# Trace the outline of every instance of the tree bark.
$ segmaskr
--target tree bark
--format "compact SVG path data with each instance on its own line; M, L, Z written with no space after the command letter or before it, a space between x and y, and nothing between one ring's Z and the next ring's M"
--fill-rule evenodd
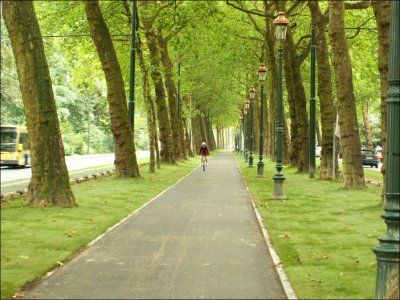
M180 122L178 121L176 95L177 97L176 87L173 78L173 66L169 56L168 47L167 43L163 36L162 28L158 28L156 36L157 38L158 48L160 52L161 61L163 66L165 87L167 92L168 100L170 122L171 126L173 143L174 147L174 151L175 159L178 160L183 159L184 157L182 146L183 141L180 132Z
M327 42L325 32L326 22L324 16L320 10L318 1L309 0L308 5L311 11L313 21L314 20L316 40L316 51L318 87L318 95L320 103L321 118L322 136L320 144L322 148L321 149L320 180L333 179L333 166L335 165L335 174L337 174L338 166L337 156L335 156L335 162L333 165L333 149L334 127L336 116L334 101L333 97L331 72L329 59Z
M161 157L161 162L168 163L175 163L175 157L173 148L173 144L171 126L169 118L164 87L163 80L160 70L160 61L159 50L157 46L157 38L151 25L144 16L142 21L145 31L147 45L149 50L151 65L152 65L151 76L154 84L157 108L157 116L159 127L159 138L161 145L160 155Z
M269 72L271 80L268 89L266 84L265 92L266 102L266 107L268 107L269 115L269 126L265 127L265 131L268 141L268 146L266 154L273 160L277 159L276 158L275 128L277 105L278 77L277 56L275 52L275 44L274 29L273 20L270 18L265 18L265 39L266 61L267 68ZM265 13L269 15L273 13L273 9L271 5L264 1L264 7Z
M97 0L95 1L84 1L85 11L89 27L91 37L96 47L104 72L107 86L107 96L109 107L111 122L111 128L115 141L115 171L117 176L132 177L140 177L139 170L137 163L132 128L129 118L125 91L123 78L117 57L108 28L103 17Z
M385 174L386 166L385 156L386 152L386 147L387 127L386 129L387 109L386 104L388 88L388 67L389 45L390 17L390 1L383 1L373 0L372 3L378 30L378 66L380 74L381 102L381 125L382 161L381 174ZM385 183L384 181L381 198L383 203L385 202ZM386 180L384 175L382 180Z
M292 33L288 32L285 47L285 56L286 60L285 67L286 86L288 91L289 99L292 98L292 101L289 101L289 108L295 116L291 123L291 142L292 148L295 153L296 160L294 165L296 166L298 172L304 172L308 171L309 165L309 144L308 123L306 97L301 75L301 62L297 55ZM292 130L296 133L295 138L292 133ZM289 91L292 91L291 98ZM291 76L291 80L287 78ZM289 85L293 86L290 89Z
M17 68L30 142L32 174L28 189L28 202L35 207L42 207L56 205L66 207L75 205L75 199L70 187L68 171L65 162L65 157L52 85L43 45L42 37L32 1L3 1L3 16L10 38Z
M371 128L369 120L368 111L368 101L364 99L362 102L362 110L363 120L365 132L366 143L367 149L372 150L373 150L372 135Z
M155 105L151 95L151 91L150 87L148 71L145 64L142 47L143 45L139 33L137 33L137 53L140 67L142 75L143 87L143 96L147 112L147 120L149 139L150 156L149 173L155 173L156 159L156 130L155 109Z
M344 16L344 3L340 1L329 1L329 34L332 47L332 53L333 61L336 77L337 100L341 138L343 149L343 168L344 188L365 188L365 183L364 176L361 153L361 144L359 134L352 76L352 68L345 31Z

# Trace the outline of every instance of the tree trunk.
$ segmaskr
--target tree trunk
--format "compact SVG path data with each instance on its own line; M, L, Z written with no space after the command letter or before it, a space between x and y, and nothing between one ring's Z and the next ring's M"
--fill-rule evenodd
M387 109L386 104L388 88L388 66L389 44L390 16L390 1L383 1L373 0L372 3L373 8L378 29L378 66L380 74L381 102L381 128L382 164L381 171L383 175L385 174L386 166L385 156L386 152L386 146L387 128L386 130ZM385 202L385 183L384 181L381 198L382 198L382 202ZM385 175L383 179L385 182Z
M30 143L32 174L28 189L28 202L36 207L42 207L56 205L66 207L75 205L75 198L70 188L68 171L65 162L65 157L51 80L43 45L42 37L32 1L4 1L3 6L3 17L8 30L16 63L24 107Z
M158 48L160 52L161 61L163 66L165 83L165 87L167 92L168 100L170 122L171 126L173 143L174 147L174 151L175 159L178 160L183 159L182 140L180 133L180 126L177 113L177 93L176 88L173 77L173 66L169 56L167 43L163 36L162 30L163 29L159 28L156 35L157 37Z
M266 84L265 92L266 100L266 107L268 107L269 115L269 126L265 127L265 131L268 141L268 150L266 154L273 160L277 159L276 158L275 126L276 120L277 106L278 76L277 57L275 51L275 41L273 20L270 18L265 18L266 22L265 26L266 30L265 38L266 60L267 70L268 68L271 80L268 89ZM264 9L266 14L273 14L273 10L272 5L270 5L264 0ZM269 101L267 100L269 95Z
M155 90L157 109L157 116L159 127L159 138L161 145L161 149L160 154L161 158L161 162L170 163L175 163L175 159L173 147L172 133L171 128L166 101L166 97L164 87L162 76L160 70L160 61L159 52L157 46L156 36L150 24L146 20L146 18L142 18L142 22L145 29L145 33L150 56L151 66L152 64L151 76L154 84Z
M291 137L291 148L292 146L291 161L292 165L297 167L298 172L304 172L308 171L309 165L309 144L308 123L306 97L301 75L301 66L299 58L297 56L292 34L288 32L285 47L285 70L286 86L288 93L289 108L291 119L291 129L290 133Z
M368 101L364 99L362 102L362 110L363 120L365 132L366 143L367 149L372 150L373 150L372 135L371 127L370 125L368 113Z
M120 67L110 34L101 12L98 1L84 1L85 11L92 39L96 47L104 72L107 85L107 93L111 122L111 128L115 141L115 171L117 176L139 177L139 169L137 163L132 129L129 118L125 91L123 78Z
M361 146L358 127L355 100L352 77L352 68L345 31L344 22L344 2L340 1L329 1L329 34L332 47L332 55L336 78L337 100L341 138L343 149L343 168L344 188L361 188L365 187L365 183L364 176L361 153Z
M318 143L322 147L321 151L320 180L333 179L333 167L335 164L335 174L337 174L338 166L337 156L335 156L335 161L333 165L333 147L334 127L336 116L332 88L332 81L327 42L325 32L326 22L323 15L320 10L318 1L309 0L308 5L311 11L312 17L314 21L316 38L316 51L318 87L318 95L320 103L321 118L322 136L321 142Z
M320 147L322 143L322 141L321 132L319 123L317 120L316 125L316 129L317 139L317 143Z
M147 112L147 120L149 139L150 156L149 173L155 173L156 159L156 138L155 140L156 132L155 107L153 99L152 99L148 72L144 60L142 47L143 45L139 33L137 33L137 53L140 67L142 75L143 87L143 96Z
M188 156L193 157L194 157L194 154L192 148L191 149L192 140L190 136L190 135L187 124L187 121L184 117L182 120L184 125L184 129L186 138L185 137L186 142L185 147L186 145L186 149Z

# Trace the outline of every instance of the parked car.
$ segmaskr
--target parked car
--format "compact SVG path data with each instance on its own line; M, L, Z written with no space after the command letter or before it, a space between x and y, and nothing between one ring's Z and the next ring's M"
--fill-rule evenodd
M369 165L369 166L378 168L380 160L377 154L372 150L361 150L362 154L362 157L363 165Z

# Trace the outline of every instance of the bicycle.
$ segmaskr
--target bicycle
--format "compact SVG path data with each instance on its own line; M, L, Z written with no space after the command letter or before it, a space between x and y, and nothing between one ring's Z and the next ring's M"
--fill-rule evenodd
M202 166L204 172L205 170L205 169L207 166L207 159L205 155L202 155L201 158Z

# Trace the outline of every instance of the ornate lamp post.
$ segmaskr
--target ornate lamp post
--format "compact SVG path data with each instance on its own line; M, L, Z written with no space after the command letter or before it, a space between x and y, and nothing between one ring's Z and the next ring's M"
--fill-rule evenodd
M248 110L245 104L244 113L244 145L245 151L244 156L245 162L248 162L248 122Z
M283 183L284 183L285 177L282 172L283 166L283 92L282 75L283 53L283 47L284 41L286 36L287 26L289 22L285 16L285 12L279 12L278 17L274 20L275 30L275 34L276 38L280 43L278 51L278 60L279 64L278 73L278 100L277 111L276 134L277 155L276 168L277 172L273 178L274 182L274 186L273 199L286 199Z
M259 151L259 161L257 165L258 167L257 172L257 176L259 177L263 177L264 175L264 164L263 159L264 141L265 137L264 130L264 105L265 101L264 88L264 83L266 79L267 71L265 64L262 63L258 69L259 79L261 86L261 97L260 102L261 100L260 113L260 130Z
M254 159L253 158L253 135L254 131L253 120L253 97L252 99L250 94L250 101L249 98L246 98L246 106L248 102L249 104L249 114L250 112L249 119L250 119L249 126L249 136L250 140L249 141L249 148L250 152L249 159L249 163L248 167L252 168ZM254 95L252 96L255 96L255 92Z
M375 299L399 299L399 275L400 241L399 237L400 221L400 139L400 74L399 66L400 62L400 40L399 36L400 20L399 12L400 8L400 2L396 1L391 1L391 8L390 37L388 83L389 82L387 104L387 126L385 188L386 201L382 217L387 225L387 231L385 235L379 238L380 244L373 250L377 258L377 269Z
M315 178L316 166L316 124L316 108L315 85L315 53L316 49L315 40L315 35L314 24L312 24L311 31L311 68L310 99L310 122L309 135L310 133L309 140L309 178Z

